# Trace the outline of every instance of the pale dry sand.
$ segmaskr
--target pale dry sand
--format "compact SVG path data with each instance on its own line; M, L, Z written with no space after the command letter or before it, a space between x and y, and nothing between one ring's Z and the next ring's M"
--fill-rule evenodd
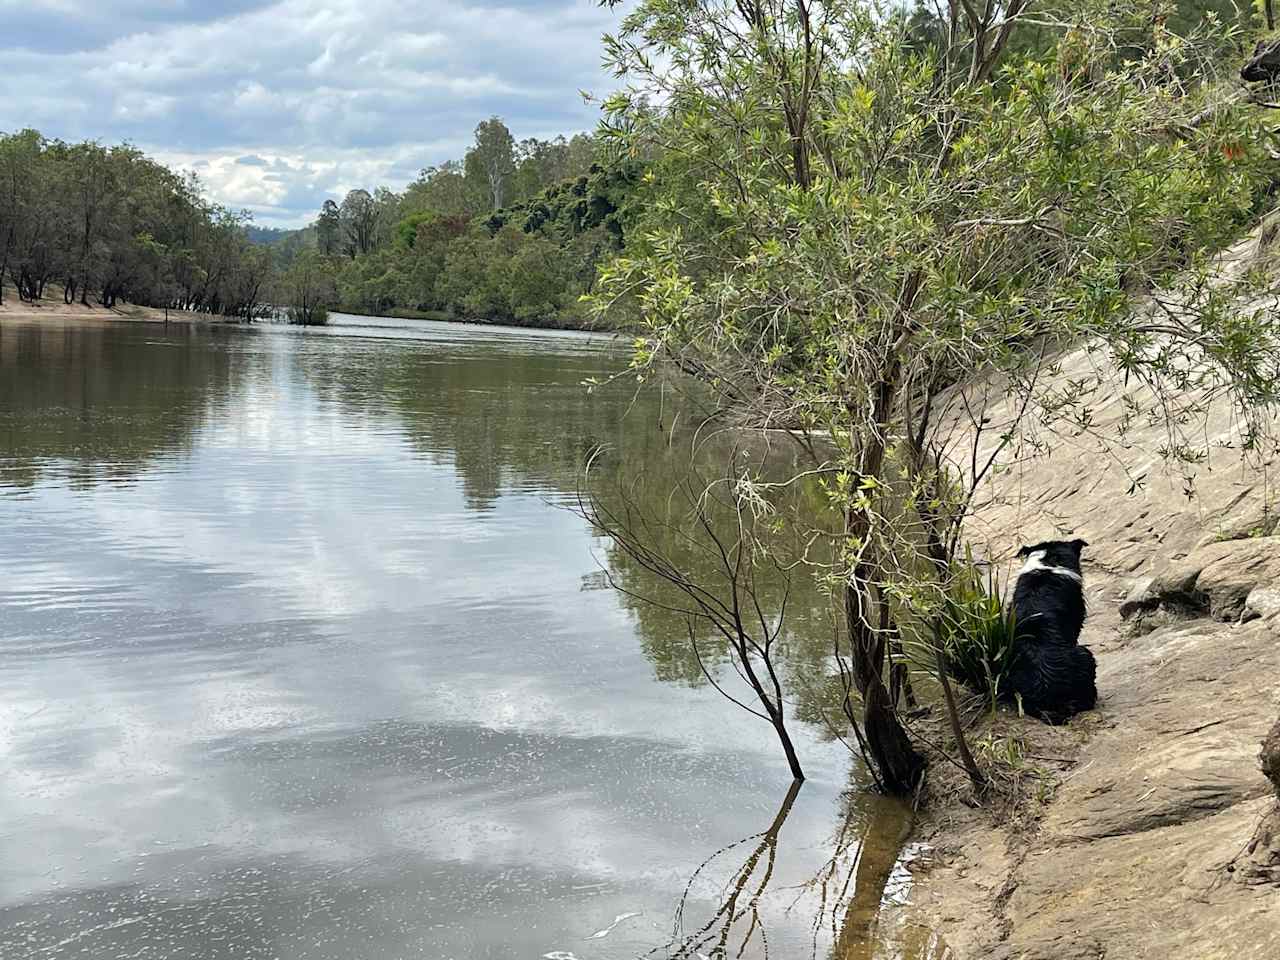
M126 304L110 309L95 305L86 307L78 303L66 305L60 295L34 303L21 302L10 288L6 288L4 302L0 307L0 323L9 320L29 322L34 321L54 323L72 321L125 322L165 322L165 310ZM205 323L224 322L225 318L170 309L168 316L169 323Z

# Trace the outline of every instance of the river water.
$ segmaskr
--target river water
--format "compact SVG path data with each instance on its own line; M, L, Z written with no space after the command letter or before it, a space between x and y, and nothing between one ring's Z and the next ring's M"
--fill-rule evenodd
M862 791L847 749L816 724L796 723L808 781L796 793L771 731L698 682L679 623L647 614L608 586L600 567L622 563L570 509L585 456L604 443L615 465L662 474L670 422L668 398L625 381L588 393L582 382L625 369L626 351L605 337L337 316L327 329L0 321L0 958L263 960L425 958L837 957L931 957L929 938L877 904L902 898L910 875L896 859L902 812Z

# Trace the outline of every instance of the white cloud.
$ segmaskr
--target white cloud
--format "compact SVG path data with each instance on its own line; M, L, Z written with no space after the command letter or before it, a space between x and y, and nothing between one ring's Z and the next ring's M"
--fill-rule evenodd
M477 122L495 113L504 117L518 137L569 134L593 126L594 115L577 94L580 89L606 89L609 82L600 69L600 36L617 18L590 0L534 0L524 3L432 0L407 5L397 0L234 0L177 4L148 0L38 0L34 3L0 0L6 31L0 34L0 130L34 127L61 139L129 140L159 157L202 169L213 198L232 207L249 206L263 223L302 223L315 215L316 197L337 196L352 186L403 185L422 167L461 155ZM234 157L253 154L286 164L275 169L235 170Z

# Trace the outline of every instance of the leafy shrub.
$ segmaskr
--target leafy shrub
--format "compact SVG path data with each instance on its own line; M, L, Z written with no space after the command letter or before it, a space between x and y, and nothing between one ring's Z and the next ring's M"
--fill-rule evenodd
M984 579L967 556L965 570L956 578L954 587L944 599L941 615L943 647L947 672L966 686L988 698L993 705L998 699L1013 665L1015 650L1015 619L1013 610L1004 608L998 575L992 573Z
M299 307L291 306L286 309L286 320L290 325L311 326L318 326L327 325L329 320L329 310L325 305L320 304L307 307Z

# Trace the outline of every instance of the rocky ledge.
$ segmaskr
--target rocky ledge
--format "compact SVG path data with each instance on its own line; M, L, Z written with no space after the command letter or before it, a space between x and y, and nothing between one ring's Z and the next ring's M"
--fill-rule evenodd
M1009 558L1019 544L1057 537L1084 537L1089 618L1082 640L1098 655L1100 704L1061 729L1003 713L976 721L971 737L1019 744L1023 773L1039 786L1014 812L991 800L965 802L961 786L948 797L935 780L935 798L918 825L917 838L933 853L915 881L907 920L937 933L954 960L1073 960L1077 958L1270 960L1280 956L1280 821L1276 784L1280 762L1280 635L1280 532L1273 521L1278 501L1264 465L1240 463L1229 409L1216 411L1205 426L1223 454L1200 474L1192 497L1179 473L1165 473L1153 451L1163 442L1158 430L1129 437L1123 450L1098 442L1124 413L1120 395L1097 409L1091 433L1045 438L1051 455L1030 457L995 482L968 533L993 558ZM1062 357L1062 381L1090 376L1100 361L1084 348ZM1099 469L1120 458L1123 469ZM947 778L944 764L932 776Z

